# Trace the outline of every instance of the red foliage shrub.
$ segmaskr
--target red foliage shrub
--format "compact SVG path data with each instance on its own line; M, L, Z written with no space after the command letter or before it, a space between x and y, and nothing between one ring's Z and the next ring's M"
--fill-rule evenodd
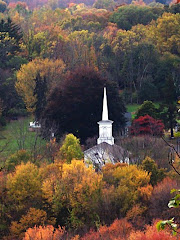
M157 120L153 118L148 115L144 115L146 116L141 116L137 119L134 120L130 129L131 135L146 135L161 136L163 135L164 125L161 120Z
M157 228L156 227L157 222L156 222L151 226L147 226L145 231L135 231L131 232L130 236L129 236L128 240L179 240L180 238L175 236L172 236L172 233L170 231L166 230L165 230L158 232Z
M92 230L83 237L82 236L81 240L110 240L108 239L114 240L119 239L124 240L128 239L128 237L130 233L133 229L131 224L125 219L119 219L121 220L116 219L109 227L105 226L100 227L98 232L96 232Z

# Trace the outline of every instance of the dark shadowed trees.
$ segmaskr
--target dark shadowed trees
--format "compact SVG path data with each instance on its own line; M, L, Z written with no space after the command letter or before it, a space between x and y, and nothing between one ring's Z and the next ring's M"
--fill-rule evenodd
M44 113L45 126L48 130L51 126L52 122L55 123L58 129L57 134L60 137L64 133L72 133L79 138L84 142L88 137L92 137L98 133L98 127L97 122L101 120L102 108L103 92L103 88L106 83L107 89L109 113L109 118L114 121L114 130L117 130L123 127L125 123L124 115L125 111L125 107L119 95L117 84L110 82L103 78L101 76L97 71L89 67L79 67L72 72L65 78L64 82L59 85L54 89L50 95L46 109Z
M173 128L176 126L177 108L176 104L177 98L176 87L172 76L170 75L166 77L166 80L165 85L163 89L163 103L160 107L160 115L161 119L163 119L165 126L168 129L170 129L172 139L174 136Z

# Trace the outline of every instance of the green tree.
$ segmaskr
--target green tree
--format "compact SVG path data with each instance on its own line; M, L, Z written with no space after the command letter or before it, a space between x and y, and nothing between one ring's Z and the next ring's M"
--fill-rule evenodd
M93 7L97 8L98 9L102 9L113 10L115 8L115 4L114 0L96 0L94 4L93 3Z
M14 155L9 156L7 160L6 161L6 165L5 165L7 170L10 171L14 170L16 166L21 164L21 162L26 163L31 159L29 158L31 158L29 153L25 150L19 150L18 152L13 154Z
M60 153L61 157L67 161L67 163L71 163L71 160L74 159L82 159L83 157L83 152L82 152L79 139L78 139L72 134L68 134L63 142L63 143L60 149Z
M154 118L155 119L159 118L158 117L158 110L155 105L154 105L152 101L144 101L143 103L138 109L136 113L136 118L140 118L138 117L148 115Z
M167 75L165 86L163 89L163 103L160 107L160 118L163 119L165 127L171 131L171 138L175 137L174 136L173 128L174 128L176 124L177 112L177 107L176 102L177 98L176 89L174 82L174 81L171 75L169 75L168 77Z
M155 20L163 13L163 9L157 8L158 9L141 6L130 5L126 5L126 6L119 7L117 11L116 11L111 15L110 20L112 22L117 23L118 27L122 29L129 30L131 29L131 27L136 25L139 24L147 25L149 23L153 20Z
M158 167L154 160L149 157L147 157L143 160L142 165L143 170L147 171L150 175L150 184L154 185L153 186L157 184L158 182L162 181L165 176L165 174L164 169L158 169Z

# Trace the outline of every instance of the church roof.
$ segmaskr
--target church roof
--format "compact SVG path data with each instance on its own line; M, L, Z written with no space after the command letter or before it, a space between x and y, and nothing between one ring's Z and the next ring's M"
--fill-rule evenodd
M104 166L103 165L108 162L110 163L123 162L127 162L127 158L129 158L129 154L126 150L119 146L115 144L111 145L105 142L103 142L99 144L94 146L91 148L85 151L84 150L84 155L85 161L87 160L91 161L94 165Z

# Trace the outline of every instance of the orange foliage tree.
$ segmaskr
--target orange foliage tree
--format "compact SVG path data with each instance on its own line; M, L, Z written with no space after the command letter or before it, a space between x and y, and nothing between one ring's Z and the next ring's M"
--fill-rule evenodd
M31 208L30 208L26 215L23 215L19 221L20 222L14 221L12 222L10 227L11 237L16 237L21 240L24 235L25 230L31 227L38 226L42 225L42 226L46 223L47 219L47 215L45 211L39 209Z
M92 230L83 237L82 236L81 240L102 240L100 239L106 240L110 240L108 239L114 240L119 239L123 240L127 240L129 235L133 228L131 224L125 219L116 219L109 227L105 226L101 226L98 230L97 232L93 231Z
M62 238L65 234L65 229L60 227L57 228L57 229L52 226L53 225L47 225L49 226L41 227L43 226L38 227L30 228L26 231L25 236L23 239L24 240L53 240L51 239L56 240L62 239Z
M176 237L177 236L172 236L171 232L167 230L158 232L156 226L156 222L151 226L149 225L147 226L145 231L135 231L131 233L128 239L129 240L179 240L180 238Z

